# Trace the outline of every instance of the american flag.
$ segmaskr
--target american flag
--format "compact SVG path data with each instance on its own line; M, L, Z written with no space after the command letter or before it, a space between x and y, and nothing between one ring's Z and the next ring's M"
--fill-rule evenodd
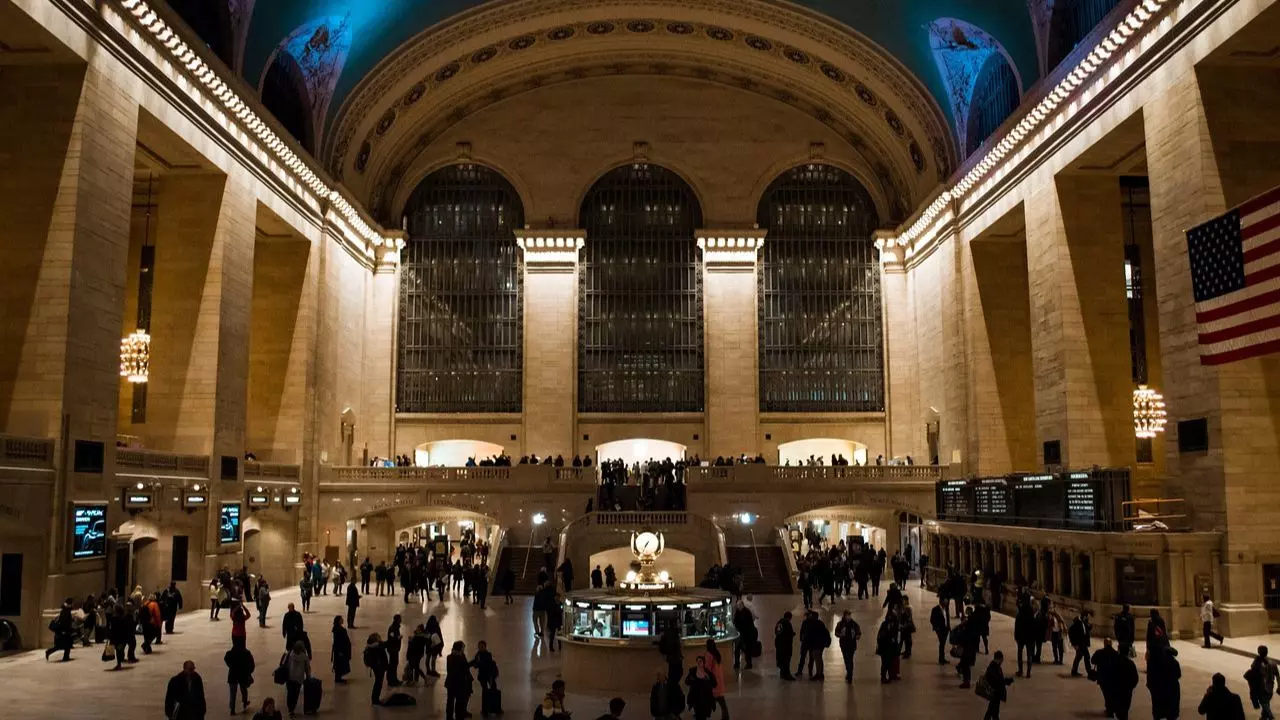
M1215 219L1187 231L1202 365L1218 365L1280 351L1280 188L1276 188Z

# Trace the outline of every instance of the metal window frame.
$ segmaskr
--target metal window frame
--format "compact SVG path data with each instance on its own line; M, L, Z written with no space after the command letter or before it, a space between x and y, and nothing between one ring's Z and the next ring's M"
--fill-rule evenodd
M884 412L885 403L882 306L879 255L870 236L879 223L874 203L867 189L848 172L830 165L811 163L785 171L765 190L758 208L758 224L769 231L758 266L758 333L760 410L764 412Z
M580 211L580 225L587 234L579 271L578 411L582 412L627 413L674 412L702 412L705 404L702 262L696 243L696 230L701 224L701 209L693 189L673 171L655 164L637 162L618 167L602 176L585 195Z
M1019 106L1021 99L1017 76L1008 59L1001 53L992 53L983 65L975 82L966 130L966 156L974 153L1001 125Z
M517 413L523 409L523 258L515 242L514 230L523 226L523 205L513 186L498 172L480 164L462 163L439 169L423 180L410 197L405 209L409 237L401 253L397 339L396 411L418 413Z

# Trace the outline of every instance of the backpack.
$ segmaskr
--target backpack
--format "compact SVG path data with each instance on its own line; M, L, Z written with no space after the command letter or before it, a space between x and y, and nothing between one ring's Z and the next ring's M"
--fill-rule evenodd
M381 646L367 646L364 651L362 657L365 666L371 669L375 667L379 655L385 656L385 652Z

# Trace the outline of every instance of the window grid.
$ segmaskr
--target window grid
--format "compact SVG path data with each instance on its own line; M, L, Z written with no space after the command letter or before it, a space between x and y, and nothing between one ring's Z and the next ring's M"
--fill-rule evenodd
M418 413L487 412L520 412L522 407L522 262L512 231L523 225L523 208L512 186L495 171L472 163L447 167L426 178L409 199L406 210L409 237L402 251L397 356L397 411Z
M1050 42L1048 64L1050 70L1056 68L1095 27L1119 4L1119 0L1058 0L1054 6L1050 32Z
M699 203L688 185L673 172L656 165L637 163L615 169L599 180L588 193L581 208L581 224L587 235L579 276L579 411L584 412L696 412L704 410L702 266L694 238L701 221Z
M1020 104L1020 93L1016 76L1008 61L1002 53L994 53L985 61L975 85L966 133L966 155L974 153L1000 126Z
M871 196L857 180L841 169L812 163L786 172L767 189L759 206L758 223L768 230L759 268L759 350L761 411L771 412L881 412L884 408L883 356L879 256L870 237L879 223Z

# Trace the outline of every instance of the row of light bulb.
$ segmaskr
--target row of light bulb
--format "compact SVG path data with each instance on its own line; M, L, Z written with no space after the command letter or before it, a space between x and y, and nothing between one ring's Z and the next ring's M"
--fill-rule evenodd
M150 31L158 43L167 49L175 61L200 81L239 121L319 198L326 200L347 222L353 235L365 239L365 256L373 257L373 247L403 247L403 241L385 237L368 224L337 187L331 188L240 98L239 94L224 82L157 14L145 0L119 0L121 6L137 20L138 24Z
M909 228L889 243L908 248L908 257L915 252L914 244L952 202L965 196L1017 147L1025 139L1033 134L1074 92L1099 70L1112 56L1123 48L1160 10L1168 0L1144 0L1127 16L1051 91L1010 130L993 149L957 183L937 197Z

